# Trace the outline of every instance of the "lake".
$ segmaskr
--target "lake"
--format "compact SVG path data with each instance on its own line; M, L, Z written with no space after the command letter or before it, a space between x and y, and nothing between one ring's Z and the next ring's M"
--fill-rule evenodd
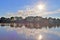
M37 24L36 25L30 24L26 25L21 23L18 24L14 23L0 23L0 40L60 40L60 26L41 26Z

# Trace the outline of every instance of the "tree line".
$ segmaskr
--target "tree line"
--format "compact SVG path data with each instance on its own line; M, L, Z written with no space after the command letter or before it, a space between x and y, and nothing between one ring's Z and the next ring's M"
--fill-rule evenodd
M0 23L26 23L24 24L29 23L38 23L42 25L44 24L49 25L49 24L53 25L57 24L58 25L59 24L60 26L60 19L58 18L51 18L53 17L46 18L48 17L44 18L39 16L32 17L34 16L29 16L24 19L21 17L12 17L8 18L2 17L0 19Z

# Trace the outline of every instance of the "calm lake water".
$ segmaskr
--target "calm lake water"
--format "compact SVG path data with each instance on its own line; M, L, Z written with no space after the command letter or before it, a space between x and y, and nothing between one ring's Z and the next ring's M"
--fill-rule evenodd
M19 24L15 24L11 23L11 24L6 23L2 23L2 25L0 22L0 40L60 40L60 26L49 26L51 27L47 26L41 27L38 25L36 26L32 24L33 25L29 25Z

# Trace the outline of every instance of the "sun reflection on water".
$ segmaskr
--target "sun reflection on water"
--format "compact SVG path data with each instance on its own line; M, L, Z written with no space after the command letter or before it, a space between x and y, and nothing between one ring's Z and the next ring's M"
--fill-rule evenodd
M42 38L42 35L39 35L38 38L38 40L42 40L43 36Z

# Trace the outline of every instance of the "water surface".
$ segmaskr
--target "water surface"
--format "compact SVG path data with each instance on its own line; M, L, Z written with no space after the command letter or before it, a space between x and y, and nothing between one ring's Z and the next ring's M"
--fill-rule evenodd
M8 24L4 23L6 24L0 24L0 40L60 40L60 26L46 26L42 27L38 25L37 26L33 25L29 25L19 24Z

